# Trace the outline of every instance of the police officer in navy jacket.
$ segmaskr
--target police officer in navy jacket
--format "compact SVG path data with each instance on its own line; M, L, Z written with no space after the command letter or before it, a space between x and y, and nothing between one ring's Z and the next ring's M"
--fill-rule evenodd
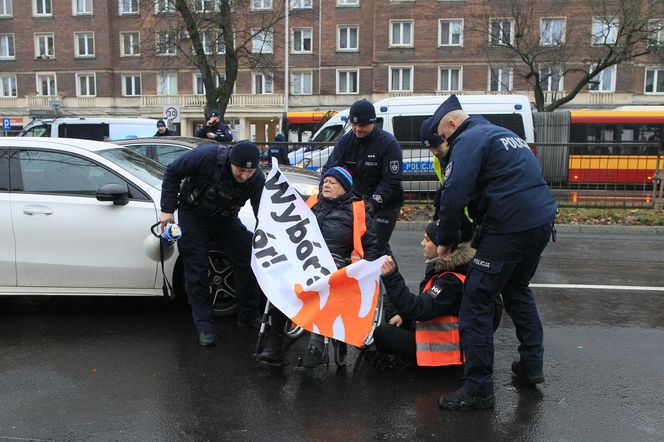
M540 257L552 234L556 207L554 198L542 175L539 163L526 142L510 131L492 124L480 116L468 116L454 94L438 108L433 116L424 122L427 131L440 137L440 141L450 143L450 156L444 172L445 182L440 201L439 224L437 235L439 257L446 261L460 240L460 222L464 208L468 205L473 208L472 218L478 223L472 244L477 251L469 266L460 313L461 342L465 357L465 381L462 388L439 399L439 406L445 409L493 408L495 401L492 378L494 353L492 321L496 298L502 293L505 310L512 317L520 344L519 349L520 359L513 363L512 370L516 379L532 384L543 383L543 330L529 283L536 270Z
M350 109L349 118L352 130L340 138L322 170L322 176L332 167L341 166L349 170L353 178L353 191L357 192L365 199L368 209L374 218L374 228L381 254L387 253L389 240L396 224L404 198L402 184L402 154L400 145L393 135L376 126L376 116L374 106L368 101L364 99L355 102Z
M229 126L221 121L221 115L220 111L216 109L212 109L208 116L208 120L205 125L196 132L196 137L200 138L204 138L221 142L230 142L233 140L233 136Z
M271 158L277 158L278 164L283 165L291 165L288 156L288 146L284 144L273 144L269 146L268 152L268 156L271 162ZM275 142L283 142L284 138L283 134L279 133L275 137Z
M249 199L256 216L265 179L264 175L258 167L259 151L255 143L244 139L232 147L212 143L203 144L179 157L167 167L162 184L160 223L164 224L174 222L174 211L178 209L178 221L183 234L178 243L178 249L183 260L185 285L200 345L211 346L216 343L214 328L214 313L208 278L208 253L212 243L220 249L227 257L233 268L236 296L238 325L259 327L258 310L260 291L250 265L252 235L237 217L240 209Z

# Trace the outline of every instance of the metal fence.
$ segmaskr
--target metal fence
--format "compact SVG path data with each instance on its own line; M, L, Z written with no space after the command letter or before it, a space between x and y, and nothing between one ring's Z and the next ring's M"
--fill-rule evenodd
M658 158L664 158L664 149L661 143L582 143L541 142L530 144L540 162L544 177L551 188L561 207L597 207L650 208L655 202L653 184L664 171L657 171ZM433 165L430 152L418 142L401 142L403 157L403 185L407 201L419 203L431 203L439 184ZM335 144L315 142L299 143L272 143L288 145L291 165L321 171Z

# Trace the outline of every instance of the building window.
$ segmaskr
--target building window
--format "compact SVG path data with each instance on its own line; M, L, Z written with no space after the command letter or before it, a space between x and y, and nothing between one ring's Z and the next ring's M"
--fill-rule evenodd
M14 34L0 34L0 59L8 60L11 59L15 59Z
M540 45L545 46L557 46L565 43L565 19L561 18L541 18Z
M93 8L92 0L72 0L73 14L76 15L92 15L93 11L92 6Z
M439 20L439 46L463 46L463 19L455 19L451 20L445 19L443 20Z
M664 20L660 19L655 20L650 20L649 24L651 32L649 43L650 46L660 46L664 45Z
M94 33L90 32L83 33L74 33L75 41L75 53L76 57L93 57L95 54L94 37Z
M12 0L0 0L0 17L10 17L13 15L12 6ZM1 77L4 78L10 78L8 77Z
M312 53L312 28L294 28L292 40L293 40L292 47L292 53Z
M256 95L267 94L273 94L273 79L271 74L259 73L253 73L252 75L253 79L252 84L252 93Z
M614 65L603 70L599 73L593 77L589 84L590 91L595 92L615 92L616 70L616 66ZM592 65L589 72L591 72L595 69L596 65Z
M76 76L77 96L86 97L92 97L96 96L96 77L95 73L77 73Z
M389 92L409 92L413 90L412 86L413 68L411 67L389 67Z
M545 92L558 92L563 90L563 69L559 66L545 68L539 71L540 79L540 85L541 89Z
M141 78L140 74L130 74L128 75L122 75L122 92L123 96L141 96Z
M33 8L33 16L39 17L44 16L52 16L52 7L51 0L33 0L32 4Z
M346 6L350 6L355 7L359 6L359 0L337 0L337 6L342 6L342 7Z
M493 92L509 92L512 88L512 68L498 67L494 68L490 68L489 90Z
M157 95L162 96L176 96L178 92L177 91L177 73L166 73L162 74L157 74Z
M359 70L337 70L337 94L358 94L359 90Z
M616 43L619 23L618 18L614 17L594 17L592 24L592 45L611 45Z
M647 94L664 94L664 69L646 68L645 75L645 83L644 92Z
M196 73L193 75L194 95L206 95L206 90L205 85L203 81L202 75L200 73ZM225 81L225 73L217 73L215 81L216 88ZM235 90L235 85L234 88Z
M121 56L126 57L140 56L140 36L138 32L128 32L126 33L120 33L120 46Z
M192 8L193 12L198 13L212 12L212 0L193 0L192 3Z
M177 51L176 34L172 31L168 31L164 32L156 32L156 54L159 56L175 56Z
M441 66L439 68L439 72L438 91L443 92L453 92L462 90L462 67L449 67Z
M358 51L358 39L359 33L358 26L341 25L337 27L337 51Z
M174 0L155 0L155 14L168 14L175 13L176 9Z
M35 58L54 58L54 38L52 33L45 33L43 34L35 34Z
M269 54L273 53L273 31L269 30L252 30L252 34L254 34L252 45L252 53L259 54Z
M17 97L17 82L15 76L0 76L0 97Z
M52 96L57 95L56 73L37 73L36 76L36 91L38 95L43 96Z
M290 9L312 9L313 7L313 0L290 0Z
M490 19L489 40L490 45L502 46L511 45L512 43L512 37L513 27L512 20L508 19Z
M312 95L312 72L291 72L291 91L292 95Z
M271 10L272 8L272 0L252 0L251 7L252 10Z
M226 52L226 48L223 36L223 33L219 30L216 34L216 42L215 49L217 54L225 54Z
M390 47L413 47L413 20L399 21L394 21L390 20Z
M210 30L200 32L201 42L203 49L204 53L208 55L212 54L214 50L214 32Z
M138 14L139 10L139 0L119 0L119 15L133 15Z

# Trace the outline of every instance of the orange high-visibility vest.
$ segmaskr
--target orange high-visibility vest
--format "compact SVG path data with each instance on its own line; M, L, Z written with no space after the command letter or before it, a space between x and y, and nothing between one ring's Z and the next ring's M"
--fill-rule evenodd
M463 363L462 354L460 344L459 321L457 316L448 315L435 318L429 321L417 321L415 334L416 342L416 352L417 364L420 366L434 366L459 365ZM424 287L423 291L427 291L433 284L436 279L445 274L454 274L463 284L465 281L465 275L452 272L443 272L431 278Z
M351 254L351 262L356 262L363 258L364 254L362 243L362 238L366 231L366 210L364 200L362 200L352 202L353 214L353 251ZM306 202L306 203L310 209L318 202L318 195L311 195Z

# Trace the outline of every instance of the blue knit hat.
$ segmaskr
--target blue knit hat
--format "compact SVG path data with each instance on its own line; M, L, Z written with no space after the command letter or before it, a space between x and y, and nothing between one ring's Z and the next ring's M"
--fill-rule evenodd
M374 106L369 101L365 99L361 99L353 103L350 109L349 114L349 120L351 123L362 124L368 124L375 123L376 119L376 115Z
M346 169L340 166L336 166L327 170L323 175L323 179L329 176L334 177L344 188L347 192L352 190L353 184L353 180L350 172Z
M254 169L258 167L260 157L260 153L255 143L249 140L242 140L235 144L231 149L229 157L231 164L241 168Z

